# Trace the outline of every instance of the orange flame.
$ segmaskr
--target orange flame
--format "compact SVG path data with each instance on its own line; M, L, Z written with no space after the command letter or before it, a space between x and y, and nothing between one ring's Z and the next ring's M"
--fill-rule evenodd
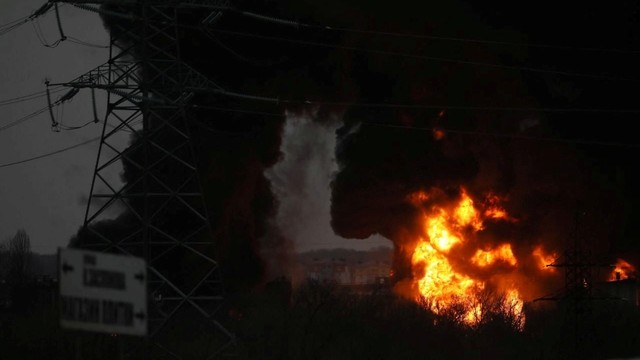
M463 189L462 194L462 198L454 212L456 221L458 225L462 226L471 225L478 231L483 229L483 224L476 209L475 209L473 201Z
M609 281L623 280L626 279L631 278L636 276L636 270L634 266L622 259L618 259L612 272L609 277Z
M517 222L517 219L510 217L504 208L500 206L501 199L496 195L491 193L486 196L485 203L486 208L484 212L484 217L487 218L499 220L505 220L513 222Z
M497 262L503 262L513 266L517 265L517 261L513 254L510 244L504 244L499 247L493 250L489 250L487 251L478 249L471 261L475 264L481 267L485 267L493 264Z
M546 270L551 272L555 272L555 267L547 266L553 263L557 257L557 253L545 253L541 246L537 246L534 250L532 254L536 260L540 270Z
M434 206L424 213L424 234L417 236L417 242L411 258L414 280L414 285L417 290L416 298L437 314L455 305L464 307L463 322L472 326L480 322L487 310L482 306L481 295L487 286L486 282L476 278L470 273L465 273L456 268L451 260L455 258L460 259L462 247L469 245L465 237L470 232L474 233L484 229L483 220L488 218L497 219L510 219L505 211L497 205L497 196L493 195L493 200L485 201L486 207L480 211L476 208L473 200L465 190L461 189L461 198L452 206ZM478 249L472 257L465 262L475 265L479 269L485 269L498 264L516 267L518 262L509 243L504 243L492 249ZM518 326L521 330L524 326L523 301L517 288L513 285L508 285L503 281L499 289L504 295L503 308L499 310L509 315L517 316L520 322ZM419 205L415 200L429 198L429 194L419 193L409 197L415 205Z
M433 128L432 131L433 138L436 140L442 140L445 136L446 135L445 131L439 128Z

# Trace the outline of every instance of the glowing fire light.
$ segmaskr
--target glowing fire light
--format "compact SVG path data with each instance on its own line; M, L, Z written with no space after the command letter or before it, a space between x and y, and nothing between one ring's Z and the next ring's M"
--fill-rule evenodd
M534 250L532 254L537 261L539 268L543 270L555 271L555 267L547 266L553 263L557 257L557 254L553 253L549 254L545 253L541 246L537 246Z
M636 271L635 267L622 259L618 259L616 263L615 267L610 276L609 281L623 280L628 278L635 277Z
M496 195L491 193L486 196L485 203L486 208L484 212L484 217L487 218L499 220L505 220L515 222L518 220L509 216L505 209L500 206L501 199Z
M517 261L513 254L510 244L504 244L499 247L493 250L478 250L472 259L472 262L477 265L483 267L488 266L500 261L508 264L514 267L517 263Z
M454 212L457 224L462 226L469 225L473 226L477 231L482 230L483 228L482 220L480 220L479 215L474 206L473 201L467 194L467 193L463 191L461 200Z
M455 257L459 262L461 254L458 250L468 245L464 235L484 230L483 219L510 219L505 211L497 205L497 197L484 202L485 206L480 212L476 207L473 200L463 188L459 199L453 206L433 206L429 209L425 209L423 222L424 226L424 234L417 236L417 242L411 258L417 300L422 302L436 314L452 307L463 305L464 311L461 321L472 326L479 323L488 310L483 308L482 293L488 286L485 282L474 277L472 273L465 273L457 269L451 260ZM516 267L518 262L509 243L504 243L493 248L478 249L473 256L465 261L484 271L496 265ZM513 285L504 285L510 282L503 281L498 289L503 295L503 299L500 311L519 320L517 325L521 330L524 326L523 301L517 288ZM408 197L417 206L421 206L418 200L430 199L429 194L417 193Z
M447 227L447 214L441 211L439 216L428 218L427 221L426 231L434 246L441 251L447 251L454 245L460 242L460 239L451 233Z
M437 128L433 128L432 133L435 140L440 140L444 138L446 134L442 129Z
M414 252L412 262L423 269L423 276L417 282L420 293L428 302L429 307L437 313L437 309L442 307L446 308L460 301L467 303L473 300L472 289L477 286L481 287L485 286L466 276L458 273L453 270L447 258L427 241L421 241Z

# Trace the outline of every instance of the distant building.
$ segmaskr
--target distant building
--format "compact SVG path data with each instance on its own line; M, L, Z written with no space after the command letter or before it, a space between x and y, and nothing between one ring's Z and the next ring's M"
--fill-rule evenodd
M620 299L620 300L628 302L636 306L640 306L640 291L638 282L636 278L627 278L627 279L608 281L602 284L602 290L610 296Z
M337 261L334 260L330 261L318 261L313 263L307 270L307 277L314 280L327 283L334 283L340 285L347 285L351 283L351 268L343 261Z
M330 283L339 286L341 290L345 291L352 294L365 295L384 294L389 293L391 286L391 281L390 274L391 270L390 263L386 261L355 261L349 262L344 259L337 259L333 258L329 260L313 259L312 263L307 265L305 269L307 278L315 280L324 283Z
M380 279L388 278L391 270L389 264L384 262L375 262L371 263L358 264L353 266L353 271L352 275L351 284L356 285L372 284L376 284L380 282Z

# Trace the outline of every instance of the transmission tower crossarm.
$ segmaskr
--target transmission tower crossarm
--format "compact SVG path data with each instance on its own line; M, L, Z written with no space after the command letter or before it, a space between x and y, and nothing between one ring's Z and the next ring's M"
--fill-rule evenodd
M103 64L93 69L71 81L62 83L52 83L51 86L61 86L77 88L95 88L110 91L123 96L122 91L138 89L141 82L137 72L140 68L140 63L127 61L118 61ZM234 97L245 97L249 96L226 91L220 86L206 77L196 70L186 64L181 63L184 73L183 86L178 85L176 88L182 88L191 92L211 92ZM180 103L189 99L192 96L188 94L184 94L174 99L164 99L168 103ZM151 99L143 98L155 102L163 102L159 99ZM130 96L142 100L142 96Z

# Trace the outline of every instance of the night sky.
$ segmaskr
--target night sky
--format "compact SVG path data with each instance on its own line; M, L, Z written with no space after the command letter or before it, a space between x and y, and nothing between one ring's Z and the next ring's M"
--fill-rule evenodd
M402 200L408 193L433 186L453 188L464 183L476 194L491 190L510 197L508 209L528 224L520 230L562 249L576 212L586 213L590 245L603 257L624 256L638 264L639 236L636 158L640 148L635 127L637 111L639 38L638 3L631 1L575 6L554 2L497 2L463 1L374 3L362 1L323 3L296 0L234 3L240 9L284 19L295 19L312 26L295 28L229 13L215 26L218 45L186 28L183 40L185 61L230 91L285 99L279 106L256 102L204 97L196 99L200 104L275 113L289 111L298 122L205 111L195 114L217 131L249 135L251 140L239 141L219 135L201 140L210 159L208 171L224 174L209 184L215 209L231 217L246 213L256 199L280 199L280 214L275 200L232 226L216 220L213 227L223 232L246 223L277 223L277 232L268 226L243 238L251 249L268 236L312 237L299 222L322 228L322 237L309 242L327 242L336 247L342 241L327 231L329 224L349 247L370 236L391 237L406 226L411 213ZM0 235L9 236L20 226L32 234L35 251L49 252L66 244L82 221L82 205L88 191L95 144L54 158L2 169ZM3 56L2 99L41 90L44 77L64 82L106 61L106 52L63 43L58 49L44 49L10 58ZM74 134L50 134L45 115L35 122L0 133L3 163L67 146L98 135L97 127ZM75 9L68 18L89 41L106 43L102 22ZM3 55L40 47L26 27L0 38ZM301 221L293 221L282 215L309 204L317 204ZM2 124L31 111L29 103L20 110L3 107ZM24 4L2 13L3 24L29 12ZM73 102L75 116L90 109L79 101ZM446 132L443 140L435 139L430 130L436 126ZM303 166L306 180L292 172L290 167ZM322 25L355 30L323 30ZM297 145L293 139L317 140ZM54 38L55 23L49 22L48 28ZM558 109L591 109L587 111L562 111Z

